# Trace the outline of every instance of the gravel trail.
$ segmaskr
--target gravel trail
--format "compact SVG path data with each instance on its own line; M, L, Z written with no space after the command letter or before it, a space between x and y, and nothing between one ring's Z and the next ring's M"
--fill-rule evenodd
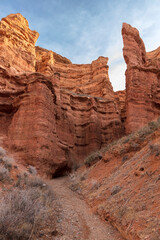
M53 187L53 191L55 192L58 209L59 213L60 213L57 222L57 233L62 233L54 237L53 239L58 240L124 240L120 234L108 223L102 222L99 217L91 212L89 206L85 202L78 194L69 189L69 182L66 176L61 178L54 179L50 181L50 185Z

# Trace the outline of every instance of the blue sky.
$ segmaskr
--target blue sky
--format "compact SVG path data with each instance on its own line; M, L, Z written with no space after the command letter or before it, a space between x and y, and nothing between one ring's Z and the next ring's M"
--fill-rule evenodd
M122 23L126 22L137 28L140 32L141 37L144 41L147 51L150 51L160 46L160 0L0 0L0 19L12 13L20 12L28 20L30 28L39 32L40 35L36 45L52 50L70 59L74 63L89 63L101 56L105 56L109 57L109 71L110 79L115 90L120 90L125 88L125 70L126 66L123 57L122 49L123 47L121 32Z

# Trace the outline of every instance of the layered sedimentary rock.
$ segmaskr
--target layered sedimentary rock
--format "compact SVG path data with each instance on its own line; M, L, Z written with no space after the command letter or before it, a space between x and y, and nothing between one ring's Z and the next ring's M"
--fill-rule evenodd
M155 67L160 69L160 47L157 48L157 49L150 52L147 52L146 55L147 66L150 67L148 66L153 66L151 67L155 66Z
M116 99L108 76L108 58L101 57L89 64L72 64L70 60L53 52L39 47L35 47L35 43L38 36L38 33L29 29L27 20L20 14L12 14L0 21L0 44L1 50L0 59L1 63L0 70L0 132L6 139L5 144L19 160L31 165L35 165L40 172L52 176L57 176L73 166L77 166L83 162L85 156L108 143L121 136L123 129L121 119L121 99L119 104Z
M108 65L107 67L108 58L103 57L99 57L98 59L94 61L90 64L73 64L67 59L58 55L51 51L49 51L39 47L36 47L36 54L37 58L36 67L36 71L48 75L53 76L53 82L57 79L56 83L60 88L64 88L74 92L83 94L92 95L98 97L108 98L109 94L113 97L113 89L111 84L109 80L108 71Z
M126 124L126 129L127 133L134 131L145 125L148 122L156 118L160 113L160 88L159 84L160 72L160 52L159 48L149 53L146 53L145 47L143 42L139 35L138 30L132 27L128 24L124 23L122 28L123 44L124 42L123 54L127 65L126 76L126 117L127 115Z
M29 27L28 22L22 15L18 13L19 14L12 14L8 16L0 21L0 65L6 68L10 68L14 73L26 71L34 71L35 69L35 43L39 35L36 31L32 31Z
M1 68L0 79L0 117L1 125L0 129L2 134L7 136L6 144L13 153L15 153L16 157L25 163L35 165L40 172L52 176L59 174L65 169L75 166L83 162L84 157L96 149L98 149L108 142L120 136L122 132L120 116L115 103L111 98L105 99L75 93L53 86L51 78L39 73L26 74L14 76L9 74L6 70Z
M35 48L36 54L36 64L35 71L38 72L42 73L46 75L53 75L55 71L54 70L54 64L57 63L71 64L71 61L68 59L52 51L36 46Z
M120 115L121 119L122 122L124 127L124 131L125 131L126 115L126 92L124 89L123 91L119 91L115 92L115 96L119 111L120 111Z

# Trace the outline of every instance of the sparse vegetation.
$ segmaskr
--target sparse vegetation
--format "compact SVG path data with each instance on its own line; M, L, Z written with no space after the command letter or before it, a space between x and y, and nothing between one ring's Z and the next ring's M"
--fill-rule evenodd
M10 179L10 177L9 172L7 168L3 166L0 166L0 182L3 182L11 180Z
M0 148L0 157L2 157L6 155L6 151L1 147Z
M32 239L32 236L37 236L38 233L45 227L45 223L50 220L50 223L53 231L56 227L52 226L53 223L53 209L54 203L53 205L54 196L53 192L50 188L42 179L34 178L34 177L25 181L21 176L20 184L15 188L10 189L0 200L0 239L11 240L21 240L21 239L25 240Z
M152 142L149 146L151 153L152 154L156 155L154 156L159 156L160 154L160 145L158 144L152 144Z
M33 175L36 175L37 173L37 171L35 167L33 166L29 166L28 169L29 173Z
M40 239L46 233L51 236L53 231L56 231L55 227L56 219L55 211L55 207L53 202L55 198L54 194L50 186L39 177L34 175L38 174L35 167L29 166L29 171L31 174L24 172L20 173L17 166L15 164L15 160L7 155L4 149L0 147L0 181L2 187L1 191L0 206L0 239L9 240L23 240ZM14 179L12 178L14 175Z
M88 157L86 157L85 161L85 165L88 166L90 166L95 163L102 158L102 154L98 151L96 152L91 153Z
M114 186L111 190L111 194L112 196L115 195L120 192L122 188L119 186Z
M153 121L148 123L148 125L147 125L138 131L123 137L118 140L114 141L106 146L102 148L98 151L94 152L87 157L86 157L85 161L85 165L87 166L91 166L92 165L101 159L103 154L116 152L116 154L118 154L123 157L124 153L125 155L130 152L134 152L140 149L140 146L144 146L145 144L145 140L147 144L148 139L152 133L153 133L158 129L160 128L160 118L158 118L157 121ZM160 153L160 150L156 150L157 157ZM122 159L122 162L125 162L127 160L126 157ZM106 159L103 161L107 162L111 160L106 158L105 158Z
M15 162L15 160L13 158L5 156L4 158L3 156L3 163L6 168L10 171L12 169L13 165Z

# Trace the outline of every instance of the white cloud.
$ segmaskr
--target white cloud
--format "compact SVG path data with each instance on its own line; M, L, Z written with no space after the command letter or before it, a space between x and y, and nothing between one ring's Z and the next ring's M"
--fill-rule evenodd
M124 75L126 68L126 64L122 62L123 63L117 63L113 65L113 66L109 68L109 76L112 83L112 85L114 89L114 91L122 90L125 89L125 75Z

